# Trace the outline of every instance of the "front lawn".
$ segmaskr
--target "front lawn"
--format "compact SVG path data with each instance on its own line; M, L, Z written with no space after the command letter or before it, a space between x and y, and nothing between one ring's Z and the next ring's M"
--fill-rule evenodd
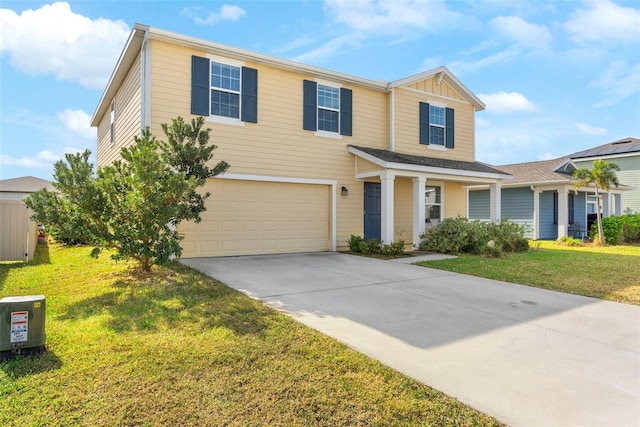
M488 258L480 256L462 255L458 258L439 261L420 262L419 265L504 281L631 304L640 305L640 246L609 246L601 247L589 246L575 247L559 246L554 242L539 241L530 243L531 248L527 253L505 254L499 258Z
M40 246L34 262L27 264L0 264L0 296L44 294L47 299L47 353L0 362L0 425L57 426L119 426L320 425L324 426L369 425L433 425L471 426L500 425L497 421L399 373L195 271L182 266L157 269L155 276L135 274L129 263L116 264L105 256L98 260L90 259L88 247L65 248Z

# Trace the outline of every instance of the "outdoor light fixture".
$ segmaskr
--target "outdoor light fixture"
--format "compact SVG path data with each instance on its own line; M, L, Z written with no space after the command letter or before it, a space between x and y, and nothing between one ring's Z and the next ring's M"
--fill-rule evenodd
M344 196L348 196L348 189L344 186L342 186L341 191L341 195Z

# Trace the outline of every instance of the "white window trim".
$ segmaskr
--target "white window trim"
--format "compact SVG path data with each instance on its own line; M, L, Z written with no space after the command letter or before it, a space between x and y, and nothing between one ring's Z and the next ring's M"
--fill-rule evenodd
M323 109L331 111L336 111L338 114L338 131L334 132L322 130L315 131L314 135L316 136L337 139L343 139L340 130L341 126L340 115L340 95L341 97L340 90L342 88L342 84L317 78L313 80L317 83L316 92L316 127L318 127L319 120L318 113L319 109ZM338 109L334 109L329 107L321 107L318 103L318 86L321 85L339 89L338 90Z
M237 94L239 95L239 117L235 118L215 115L210 112L209 116L204 120L210 122L244 127L245 123L241 120L242 108L242 69L245 65L245 62L222 57L217 55L207 54L206 56L209 61L209 98L208 102L210 111L211 109L211 91L215 89L211 84L211 65L213 61L222 64L240 68L240 90L238 91L229 90L222 88L217 88L214 90L219 90L225 92Z
M338 132L333 132L320 130L314 132L314 135L320 137L335 139L343 139L343 135L342 135Z
M443 181L436 181L426 180L425 185L425 199L424 210L427 207L426 190L427 187L440 187L440 192L441 200L439 204L429 204L432 205L440 205L440 216L439 223L441 223L445 217L445 185ZM425 223L426 221L426 211L425 213Z
M444 130L443 135L444 133L444 141L442 145L430 143L427 146L427 150L446 151L450 149L446 147L446 108L451 108L445 103L437 101L433 101L432 99L427 98L427 103L431 106L433 106L445 109L445 125L443 126ZM435 126L442 127L439 125L430 125L429 126Z

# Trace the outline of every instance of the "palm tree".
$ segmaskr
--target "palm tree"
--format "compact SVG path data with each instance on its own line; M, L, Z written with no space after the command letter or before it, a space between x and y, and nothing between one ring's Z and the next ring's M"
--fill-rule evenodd
M582 168L573 172L573 179L577 181L574 184L575 192L580 187L594 185L596 198L596 210L599 241L602 246L606 243L601 220L601 205L599 193L602 190L607 191L612 185L619 186L619 182L615 172L620 170L619 166L613 162L606 162L601 159L593 161L592 169Z

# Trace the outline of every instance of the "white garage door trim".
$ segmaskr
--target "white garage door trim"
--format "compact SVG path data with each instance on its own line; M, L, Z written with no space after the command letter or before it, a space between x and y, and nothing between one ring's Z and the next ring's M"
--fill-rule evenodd
M214 178L215 179L245 180L250 181L277 182L286 183L308 184L325 185L331 185L331 251L336 251L337 240L336 231L336 197L337 181L335 180L312 179L308 178L286 177L268 176L243 174L225 173Z

